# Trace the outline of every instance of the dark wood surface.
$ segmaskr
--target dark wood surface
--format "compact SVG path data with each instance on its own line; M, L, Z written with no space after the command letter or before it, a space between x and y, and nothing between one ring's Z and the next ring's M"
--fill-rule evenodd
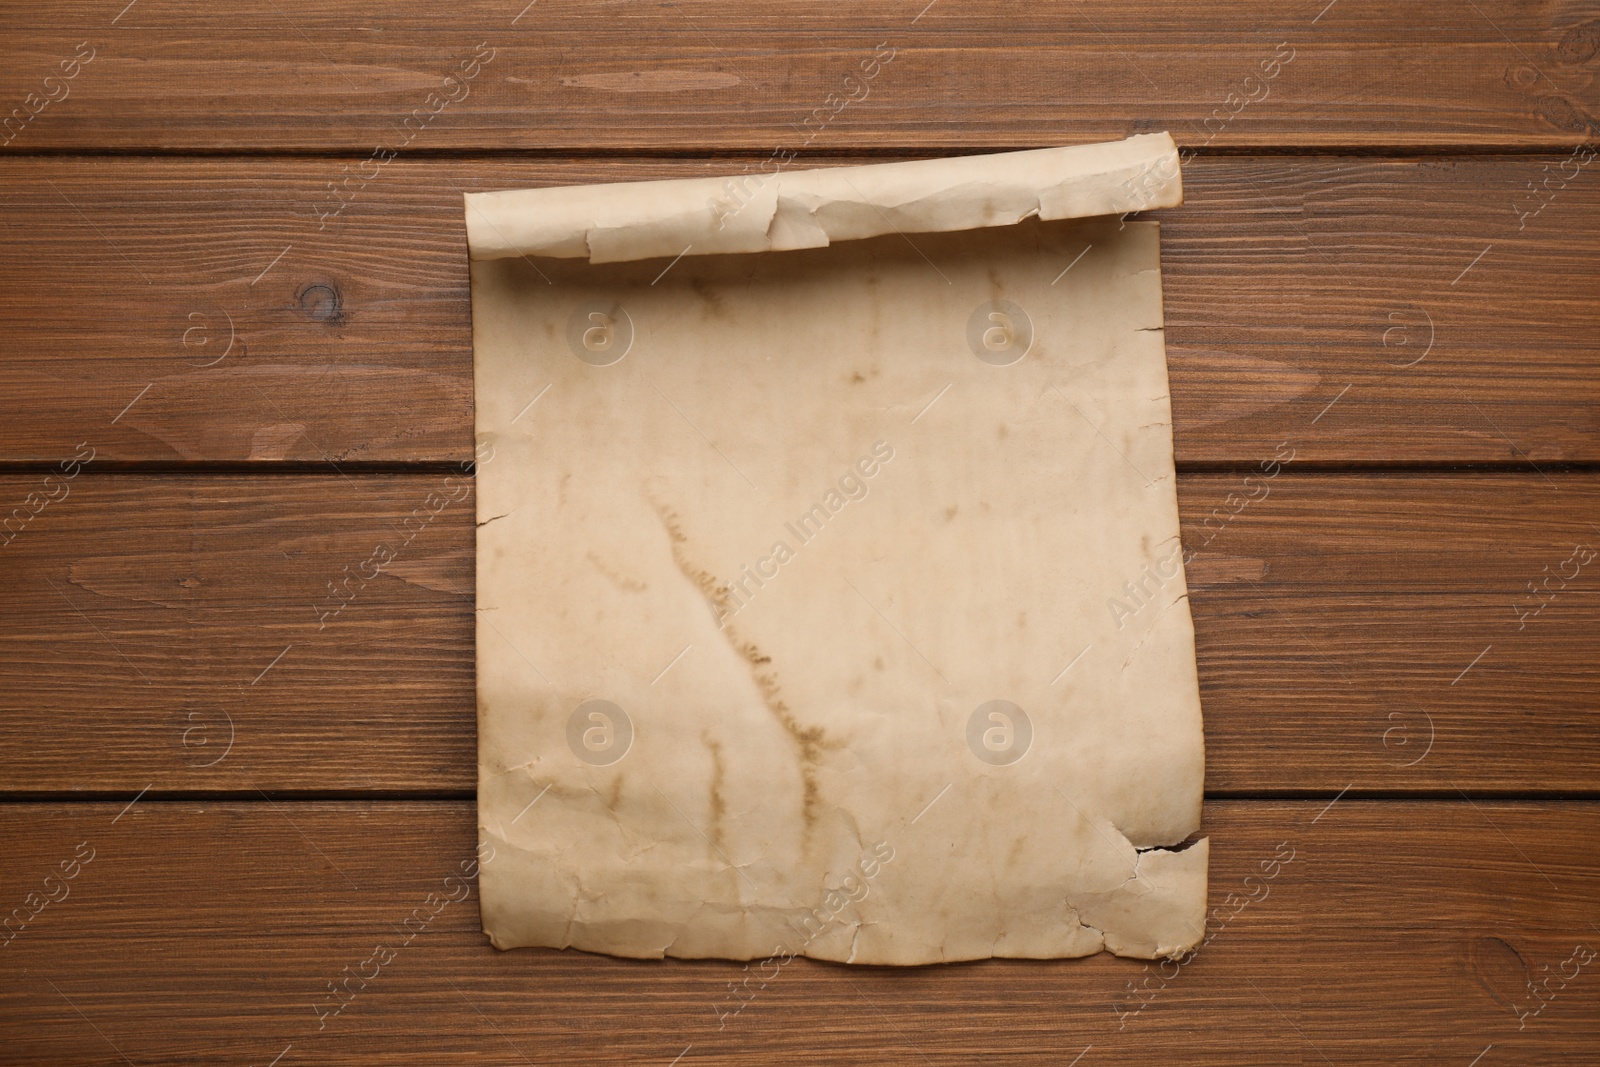
M1600 1033L1600 941L1600 736L1594 650L1600 637L1600 562L1572 564L1600 543L1599 166L1586 160L1600 110L1600 10L1583 0L1105 2L790 4L569 2L392 6L114 2L7 6L0 24L0 231L0 514L32 514L0 535L0 915L17 908L0 940L0 1062L21 1064L678 1063L1443 1063L1586 1062ZM461 191L740 172L783 146L815 166L1100 140L1165 128L1186 146L1184 207L1159 213L1179 490L1206 723L1213 940L1181 969L1123 960L998 961L905 971L795 962L719 1030L740 965L490 949L479 930L475 893L449 905L319 1031L328 983L361 966L473 853L472 504L451 505L337 616L326 616L326 583L400 533L400 521L470 457L473 396ZM1281 448L1295 453L1265 497L1221 522L1242 478ZM860 99L834 113L828 98L880 41L897 50ZM455 69L468 92L404 126ZM377 145L404 149L369 181L351 180Z

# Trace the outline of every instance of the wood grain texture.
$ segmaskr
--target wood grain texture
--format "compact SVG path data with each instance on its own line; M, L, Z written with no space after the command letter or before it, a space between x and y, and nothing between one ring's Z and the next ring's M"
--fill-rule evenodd
M0 460L57 460L87 440L103 458L133 460L461 461L471 453L470 317L461 190L736 173L750 160L576 160L533 162L394 162L336 217L326 187L347 165L336 161L1 160L0 284L13 298L0 374ZM1161 214L1167 335L1178 462L1255 464L1287 439L1304 463L1600 462L1600 354L1599 265L1589 237L1600 225L1600 185L1587 170L1561 187L1563 155L1545 158L1198 157L1186 165L1186 206ZM1536 201L1527 183L1549 179L1554 192Z
M335 476L96 475L90 468L0 548L0 718L25 742L0 748L0 778L9 790L470 790L474 784L472 503L461 478L447 473ZM1456 790L1594 790L1600 747L1592 682L1592 649L1600 633L1600 561L1583 562L1576 546L1599 546L1600 477L1590 474L1301 473L1290 467L1248 486L1239 474L1183 475L1178 482L1206 726L1208 788L1214 792L1382 790L1451 794ZM23 502L42 476L3 475L0 500ZM395 549L396 560L370 580L368 562L379 544ZM1063 648L1060 663L1039 663L1042 677L1055 676L1077 650Z
M557 0L462 3L442 23L432 7L411 1L378 11L350 0L284 7L267 0L217 6L193 1L121 7L80 1L44 7L16 6L0 98L21 111L8 149L372 150L376 146L422 149L772 149L806 143L825 148L1033 146L1169 128L1189 142L1234 145L1497 145L1574 143L1594 127L1595 10L1582 0L1361 2L1228 0L1197 6L1133 0L968 5L880 0L857 4L752 4L723 0L663 5ZM95 57L63 86L43 83L82 41ZM870 80L847 81L880 44L896 51Z
M220 804L154 801L0 807L11 909L83 845L94 857L0 953L9 980L0 984L0 1062L81 1064L215 1062L303 1064L572 1063L749 1063L757 1053L776 1062L968 1064L976 1057L1027 1064L1099 1063L1175 1061L1191 1064L1468 1064L1491 1043L1500 1063L1583 1062L1600 1036L1600 975L1571 961L1575 945L1595 946L1592 884L1600 872L1600 808L1591 803L1210 802L1203 821L1212 841L1209 942L1182 968L1100 956L1080 961L996 961L907 969L847 967L798 959L781 968L713 961L631 961L553 950L494 951L479 930L476 902L452 876L473 857L476 818L471 803ZM888 821L881 832L899 854L942 845L936 809L914 825ZM1549 982L1549 1002L1535 1001L1526 984L1576 969L1576 977ZM348 977L351 996L336 1016L328 984ZM738 1015L728 985L755 974ZM386 965L371 962L378 944L394 951Z

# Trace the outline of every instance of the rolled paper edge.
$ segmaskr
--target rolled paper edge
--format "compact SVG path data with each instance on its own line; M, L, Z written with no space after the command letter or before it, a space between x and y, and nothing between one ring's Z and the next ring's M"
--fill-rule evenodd
M602 264L662 257L792 250L895 233L943 232L1014 224L1033 217L1050 220L1122 214L1182 204L1182 185L1177 147L1165 131L1106 143L865 166L750 173L720 177L556 187L463 194L470 259L487 260L524 256L583 258Z

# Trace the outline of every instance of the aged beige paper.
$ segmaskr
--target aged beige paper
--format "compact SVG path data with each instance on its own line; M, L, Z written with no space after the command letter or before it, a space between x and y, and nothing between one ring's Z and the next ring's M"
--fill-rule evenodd
M633 957L816 958L871 964L918 964L999 956L1176 955L1197 944L1204 926L1207 842L1197 841L1204 755L1192 632L1179 543L1156 226L1115 216L1180 200L1175 152L1165 134L1103 146L780 175L735 190L715 180L469 195L477 411L479 804L483 925L496 946L560 946Z

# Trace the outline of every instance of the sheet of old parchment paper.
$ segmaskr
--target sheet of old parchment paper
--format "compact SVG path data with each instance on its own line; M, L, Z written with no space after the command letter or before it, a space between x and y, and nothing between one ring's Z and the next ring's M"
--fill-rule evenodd
M996 956L1179 955L1201 938L1208 852L1199 828L1203 751L1192 629L1179 545L1156 224L1116 216L1181 199L1173 142L1161 134L1110 145L715 181L653 183L468 195L476 372L480 883L484 926L496 946L561 946L634 957L817 958L869 964L919 964Z

